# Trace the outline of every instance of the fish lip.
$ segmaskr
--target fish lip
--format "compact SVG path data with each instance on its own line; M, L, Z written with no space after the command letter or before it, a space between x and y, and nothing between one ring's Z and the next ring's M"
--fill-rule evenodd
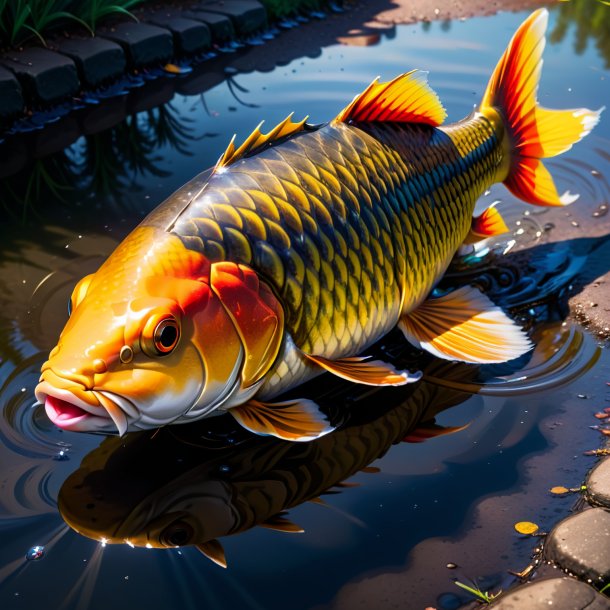
M84 401L69 390L57 388L45 381L41 381L35 389L35 394L37 401L44 405L46 414L53 423L64 430L75 431L111 431L114 426L110 416L99 402L97 406L92 405ZM72 411L72 416L65 417Z

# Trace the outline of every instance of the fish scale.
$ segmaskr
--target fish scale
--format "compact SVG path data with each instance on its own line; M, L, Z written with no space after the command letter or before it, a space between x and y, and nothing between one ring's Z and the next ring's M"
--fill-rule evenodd
M563 206L575 201L578 195L560 194L542 160L563 153L594 129L602 113L584 108L551 110L538 106L536 98L548 12L539 9L521 24L492 74L478 111L463 121L443 127L446 112L421 71L413 70L386 82L374 81L328 124L312 126L288 117L264 133L258 126L239 146L232 140L210 174L200 175L175 193L130 234L98 272L80 281L71 295L72 314L43 368L36 394L52 421L65 430L127 430L190 421L226 410L249 431L293 441L307 441L328 434L334 427L316 403L306 397L275 400L281 393L326 370L343 379L372 386L402 385L417 382L422 373L397 370L393 363L357 355L397 326L411 344L443 359L482 364L507 362L528 353L533 345L525 332L475 286L466 286L441 295L429 295L459 247L510 231L498 210L491 206L473 219L476 198L493 183L502 181L513 194L532 205Z
M212 262L227 260L251 266L270 284L284 305L286 328L297 346L305 352L332 358L358 352L394 327L401 312L410 310L425 298L469 230L473 207L478 193L493 182L501 156L499 141L489 120L479 114L471 119L445 129L419 125L374 124L364 125L330 124L296 136L223 168L182 214L171 230L190 248L203 253Z

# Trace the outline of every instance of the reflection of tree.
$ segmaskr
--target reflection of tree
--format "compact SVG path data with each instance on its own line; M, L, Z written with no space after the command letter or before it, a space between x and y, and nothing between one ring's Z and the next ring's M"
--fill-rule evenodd
M183 155L190 155L188 143L198 137L192 133L191 118L182 116L170 103L161 107L129 116L117 125L97 134L85 136L63 151L38 160L17 174L4 179L0 183L0 198L6 211L17 220L33 212L38 215L49 212L50 202L59 204L85 197L88 193L95 193L97 201L111 201L125 205L127 195L131 194L141 178L148 176L164 177L169 174L161 168L163 159L159 151L165 146Z
M610 8L598 0L574 0L561 3L557 10L557 18L555 26L550 36L550 42L555 43L562 42L572 22L576 25L576 35L574 47L576 54L582 54L585 50L590 37L594 41L596 47L604 59L606 68L610 67Z

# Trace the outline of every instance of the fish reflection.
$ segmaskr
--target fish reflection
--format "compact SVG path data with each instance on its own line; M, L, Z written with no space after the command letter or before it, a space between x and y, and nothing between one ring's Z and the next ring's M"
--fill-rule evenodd
M410 391L374 390L363 400L346 399L330 416L334 418L350 417L346 425L331 435L306 444L297 444L268 437L252 437L224 418L192 425L179 430L163 429L156 435L148 432L134 433L122 438L107 438L83 460L81 467L66 480L60 491L58 503L61 516L77 532L103 542L158 548L194 545L216 563L226 566L224 553L217 538L242 532L257 526L288 532L301 532L301 528L286 518L285 511L309 500L319 501L320 495L361 470L386 453L391 446L404 440L420 440L458 430L434 425L434 416L439 412L464 401L470 394L424 382ZM426 370L432 375L457 379L473 378L477 368L434 362Z

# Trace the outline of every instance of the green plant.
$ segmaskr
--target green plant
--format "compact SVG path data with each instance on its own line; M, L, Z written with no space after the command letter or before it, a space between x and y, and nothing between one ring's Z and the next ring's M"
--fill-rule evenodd
M268 12L268 15L271 20L291 16L303 11L309 11L322 8L327 3L323 0L261 0Z
M0 45L15 45L33 36L37 37L42 43L46 44L44 36L50 31L66 22L73 21L87 29L92 35L99 21L105 17L114 14L122 14L136 19L129 10L145 0L0 0Z
M84 2L75 2L74 7L78 12L78 14L88 25L91 30L95 30L98 22L103 18L113 14L122 14L128 16L137 21L136 17L128 10L142 3L145 0L87 0Z
M600 593L604 594L607 590L610 590L610 583L607 583L600 591Z
M488 592L484 592L477 586L472 587L456 580L454 583L459 587L467 591L473 595L476 599L487 604L491 603L495 599L501 594L501 591L495 594L492 594Z

